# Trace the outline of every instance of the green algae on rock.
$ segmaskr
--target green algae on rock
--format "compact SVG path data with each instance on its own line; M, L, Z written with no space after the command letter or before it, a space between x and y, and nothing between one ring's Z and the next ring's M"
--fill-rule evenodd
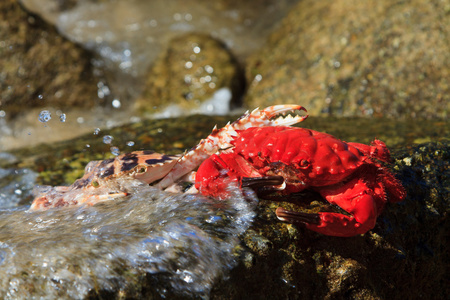
M341 116L368 115L396 117L406 117L443 118L448 117L450 110L450 59L448 5L443 1L431 1L418 0L403 2L394 2L386 0L372 2L360 1L308 1L299 2L270 37L267 45L248 59L247 74L249 89L244 101L246 107L266 106L290 102L300 103L306 107L312 116L322 114Z

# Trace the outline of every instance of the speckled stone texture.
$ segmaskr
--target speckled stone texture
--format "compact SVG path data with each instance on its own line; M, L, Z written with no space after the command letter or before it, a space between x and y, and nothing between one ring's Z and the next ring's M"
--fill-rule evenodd
M246 74L250 86L244 102L247 107L266 106L283 103L299 103L307 107L311 115L377 115L375 116L442 118L448 117L450 109L450 22L448 16L450 8L448 1L426 1L422 0L406 1L359 1L355 0L321 1L306 0L298 3L269 38L267 45L248 59Z

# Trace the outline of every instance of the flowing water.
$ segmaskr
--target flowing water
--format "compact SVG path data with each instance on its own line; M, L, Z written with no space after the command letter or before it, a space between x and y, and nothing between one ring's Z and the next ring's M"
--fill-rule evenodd
M172 295L207 297L214 282L227 276L229 270L234 267L237 260L238 237L249 227L254 216L253 209L256 203L255 197L248 193L245 200L240 192L236 191L231 199L224 201L215 201L198 195L170 194L144 185L136 186L134 196L116 201L109 201L90 207L76 207L38 212L28 212L26 206L0 210L0 299L46 299L67 298L80 299L97 292L128 292L143 283L144 278L150 275L153 291L161 296Z

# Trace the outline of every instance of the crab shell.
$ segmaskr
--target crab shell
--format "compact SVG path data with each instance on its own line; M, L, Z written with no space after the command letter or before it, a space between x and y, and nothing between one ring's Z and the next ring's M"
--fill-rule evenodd
M254 177L277 175L283 176L287 181L283 192L286 194L299 192L311 186L316 187L332 185L341 182L353 173L357 168L363 164L366 158L358 149L328 134L306 129L287 127L264 127L262 128L251 128L241 132L234 142L234 148L221 154L221 157L231 156L223 166L228 167L227 177L231 178ZM204 193L219 189L214 186L218 182L210 183L208 181L214 180L216 176L220 176L215 164L218 160L209 160L200 167L197 173L196 185ZM227 196L226 191L223 190L222 198Z
M287 183L288 187L286 191L290 193L299 192L308 187L315 187L328 186L341 182L355 172L363 163L367 163L367 157L359 149L328 134L307 129L284 127L273 127L269 128L252 128L241 133L235 144L234 152L240 154L256 168L262 168L266 175L272 175L279 174L290 179L293 183Z
M328 134L307 129L281 126L276 127L250 128L240 133L233 142L234 147L217 155L212 156L200 166L196 175L196 187L202 194L222 198L228 197L227 186L234 182L242 187L252 187L262 197L269 195L269 199L280 200L285 196L300 192L306 189L311 189L319 193L329 202L339 206L352 216L335 213L306 214L287 211L281 208L277 209L277 215L281 220L293 223L303 223L308 228L324 234L339 236L351 236L363 233L373 228L377 217L381 212L387 200L386 193L390 193L389 201L396 202L404 199L407 194L398 180L377 161L389 162L389 151L383 142L376 140L370 145L344 142Z
M83 204L94 204L101 201L109 200L127 195L132 187L138 182L147 183L151 183L160 179L169 173L178 160L180 156L171 156L154 152L155 151L144 150L146 151L137 151L120 155L114 158L101 161L92 161L87 164L83 177L77 180L70 186L42 187L36 192L38 195L34 200L29 210L43 210L54 207L60 207ZM133 181L130 179L137 179L138 181Z

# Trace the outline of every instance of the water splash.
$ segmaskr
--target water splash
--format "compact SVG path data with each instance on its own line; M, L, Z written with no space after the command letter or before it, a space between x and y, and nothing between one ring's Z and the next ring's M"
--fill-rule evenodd
M33 187L36 181L38 174L28 169L4 169L0 168L0 208L8 208L15 207L21 202L31 197Z
M42 110L39 114L38 120L43 123L47 123L51 119L51 115L50 111L46 110Z
M238 238L250 225L254 216L255 197L250 194L245 199L240 192L235 191L233 197L224 201L217 201L197 195L171 194L146 186L140 186L138 193L129 198L101 203L92 207L77 207L41 212L25 212L26 208L0 211L0 298L82 298L94 291L112 292L125 291L145 283L163 297L175 294L192 297L207 297L213 285L219 278L226 277L229 270L236 265L235 249L239 242Z
M111 144L113 140L113 137L110 135L105 135L103 138L103 143L106 144Z
M65 113L61 113L59 117L61 122L66 122L66 114Z
M230 113L230 104L232 96L231 90L227 88L221 88L215 92L211 98L206 100L197 108L191 109L188 113L195 113L209 115L225 115ZM170 105L161 111L162 112L152 114L154 118L166 118L177 117L181 116L186 115L186 110L179 106L175 105Z
M109 148L111 149L110 150L112 154L116 156L120 155L120 149L118 147L114 146L113 146Z

